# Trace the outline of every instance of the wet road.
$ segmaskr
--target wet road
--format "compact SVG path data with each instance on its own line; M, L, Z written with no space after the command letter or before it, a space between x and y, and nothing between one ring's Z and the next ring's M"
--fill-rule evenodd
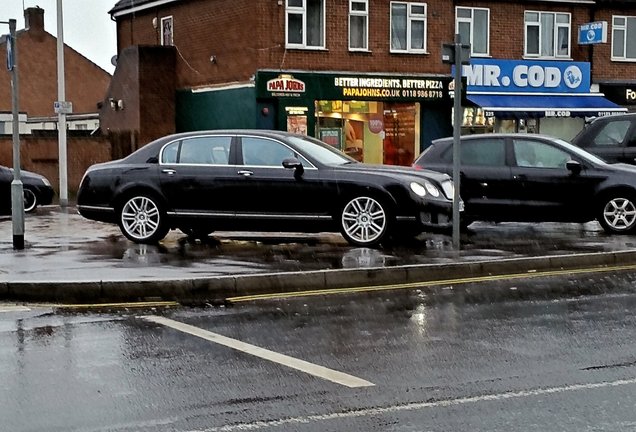
M630 431L636 429L636 317L636 275L625 273L506 281L464 287L461 291L448 286L434 296L421 289L249 302L222 308L192 309L185 308L76 312L45 308L25 309L0 305L0 429L11 431L366 431Z

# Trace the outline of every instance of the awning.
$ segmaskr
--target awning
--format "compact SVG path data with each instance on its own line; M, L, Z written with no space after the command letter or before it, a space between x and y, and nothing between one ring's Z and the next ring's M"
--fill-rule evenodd
M485 111L487 115L503 118L546 117L597 117L626 112L628 110L608 100L601 95L592 93L569 95L536 95L532 94L522 95L509 95L503 94L491 95L481 94L477 95L468 93L467 98Z

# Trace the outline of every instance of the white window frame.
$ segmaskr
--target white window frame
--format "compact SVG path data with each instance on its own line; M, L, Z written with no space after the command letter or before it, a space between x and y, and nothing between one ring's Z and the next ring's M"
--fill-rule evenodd
M161 45L173 46L174 44L174 23L173 16L165 16L167 17L162 17L160 21L161 29ZM169 43L165 43L164 24L167 21L171 22L170 23L170 38Z
M571 30L572 18L571 13L565 12L537 11L538 10L526 10L524 13L524 57L533 58L558 58L567 59L571 58L572 40L572 34ZM542 33L541 29L542 21L541 17L545 14L550 14L554 15L554 33L553 37L554 41L552 49L555 55L546 56L541 54L543 44L542 41ZM528 26L538 26L539 30L539 37L538 46L539 54L528 53ZM566 28L568 35L568 45L567 54L558 54L559 32L559 28ZM526 17L528 13L538 14L539 17L537 22L528 22ZM567 24L565 23L558 23L557 16L567 16L568 20Z
M427 3L418 2L390 1L390 19L389 23L390 31L390 39L389 44L391 53L404 53L427 54L427 42L428 30L427 32L428 21L427 17L428 11ZM393 4L403 4L407 6L407 16L406 39L407 46L406 49L397 49L393 48L393 28L392 24L393 20ZM424 21L423 49L415 49L411 48L411 26L413 21ZM424 14L412 13L412 7L424 7Z
M289 5L289 0L285 0L286 9L285 14L285 44L286 48L305 49L311 50L313 49L318 50L325 49L326 31L326 0L319 0L320 2L322 18L321 39L320 45L307 45L307 0L302 0L302 6L298 7ZM302 15L302 43L289 43L289 19L290 15Z
M368 45L369 33L369 4L368 0L349 0L349 51L368 51L369 49ZM352 42L352 18L354 17L363 18L364 22L365 38L363 47L352 47L351 40ZM353 4L364 5L364 11L358 10L354 10Z
M459 34L459 25L461 22L470 24L470 38L469 42L471 46L471 56L476 57L486 57L490 56L490 9L488 8L469 7L457 6L455 15L456 19L455 24L455 34ZM486 11L487 16L486 37L486 52L474 52L474 37L476 28L474 22L474 10ZM460 17L458 15L459 10L470 10L470 18Z
M636 57L627 57L627 49L629 40L627 32L628 28L627 23L628 20L636 20L636 16L616 15L612 15L612 33L611 56L611 61L632 62L636 62ZM614 56L614 43L616 39L616 31L623 31L623 52L622 56ZM616 19L624 19L626 24L620 25L616 24ZM631 39L633 44L636 44L636 34Z

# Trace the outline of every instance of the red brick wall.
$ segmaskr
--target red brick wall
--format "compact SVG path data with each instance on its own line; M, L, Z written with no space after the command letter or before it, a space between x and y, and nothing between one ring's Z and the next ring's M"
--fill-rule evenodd
M524 10L568 12L572 14L571 29L571 56L574 61L593 61L593 79L629 79L635 75L636 64L610 62L610 43L590 48L578 45L578 25L593 20L606 20L611 24L611 11L602 11L593 16L589 5L572 3L554 4L548 2L468 1L428 0L428 55L393 54L389 52L389 31L390 0L370 0L369 53L352 53L348 51L348 0L327 0L326 51L285 50L285 3L271 0L191 0L162 6L150 12L137 12L132 20L129 16L118 19L119 49L135 43L151 44L159 41L159 29L153 29L151 18L172 15L174 22L174 42L178 49L177 62L177 88L247 80L258 69L292 69L323 71L353 71L399 73L450 73L450 66L441 63L441 44L454 40L454 24L455 6L488 7L491 13L490 42L491 56L495 58L522 59L524 49ZM216 55L217 64L210 63L210 55ZM632 6L632 15L636 15L636 6Z
M593 81L608 81L612 80L633 81L636 77L636 63L632 62L628 62L610 61L611 55L612 25L612 15L636 16L636 4L631 10L627 10L612 9L600 11L595 18L596 21L608 21L608 42L604 44L595 45L593 49Z
M111 160L111 146L108 140L102 137L75 137L69 136L67 142L68 186L71 197L75 196L83 174L90 165ZM21 158L21 168L38 173L47 177L56 191L56 196L59 196L58 136L43 137L20 136L21 144L20 150ZM10 167L13 166L13 144L11 136L0 136L0 164Z

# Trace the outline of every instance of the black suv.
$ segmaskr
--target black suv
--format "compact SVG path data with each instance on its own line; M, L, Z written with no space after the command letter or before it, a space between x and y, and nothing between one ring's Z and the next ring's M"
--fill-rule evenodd
M621 162L632 164L636 164L636 113L631 113L597 118L587 125L572 141L573 144L599 156L610 163Z

